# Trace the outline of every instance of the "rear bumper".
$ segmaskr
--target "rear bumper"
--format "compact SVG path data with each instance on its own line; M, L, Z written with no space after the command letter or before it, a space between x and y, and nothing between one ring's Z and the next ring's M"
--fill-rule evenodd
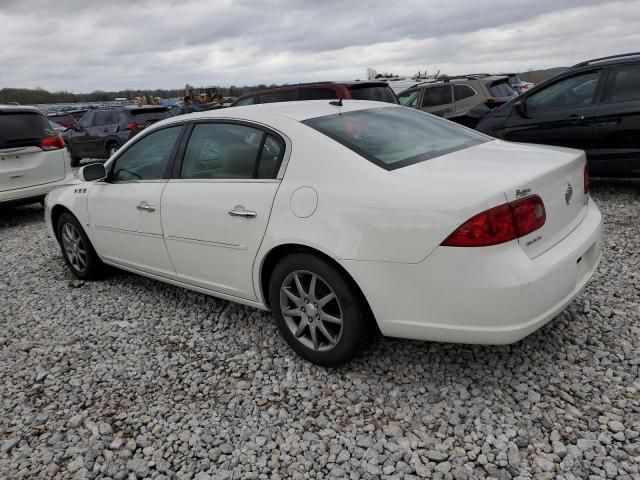
M52 190L77 182L74 178L70 169L65 178L59 181L45 184L21 188L5 191L0 191L0 205L15 205L33 203L40 201Z
M591 200L585 218L570 234L549 250L533 259L529 258L516 242L492 247L474 248L439 247L424 261L418 264L406 264L375 262L343 261L344 267L352 274L367 298L383 334L389 336L458 343L483 344L506 344L518 341L541 327L556 316L577 296L594 274L601 258L602 217L597 207Z

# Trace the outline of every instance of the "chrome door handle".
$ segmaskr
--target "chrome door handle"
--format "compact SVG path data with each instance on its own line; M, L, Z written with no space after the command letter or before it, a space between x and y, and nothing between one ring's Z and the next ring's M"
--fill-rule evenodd
M137 209L142 211L153 212L156 210L154 206L150 205L145 202L141 202L140 204L136 206Z
M253 218L257 217L257 213L254 211L247 210L242 206L238 205L228 212L230 216L239 217L249 218Z

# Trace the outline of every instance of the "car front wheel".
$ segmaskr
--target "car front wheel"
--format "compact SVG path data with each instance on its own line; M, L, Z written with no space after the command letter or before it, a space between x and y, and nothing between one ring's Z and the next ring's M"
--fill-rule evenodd
M60 244L65 262L73 274L78 278L84 280L93 279L99 276L102 270L103 265L96 253L88 237L75 217L69 213L64 212L59 218L57 224L57 237Z
M284 258L275 268L271 278L269 289L270 304L277 325L281 334L294 351L304 358L318 365L332 367L341 365L352 359L365 348L377 330L370 320L369 310L352 281L332 264L314 255L306 253L297 253Z

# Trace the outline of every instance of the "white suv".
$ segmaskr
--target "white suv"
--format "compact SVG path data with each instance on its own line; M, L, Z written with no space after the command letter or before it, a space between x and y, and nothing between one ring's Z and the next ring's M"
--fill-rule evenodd
M45 195L54 188L74 182L69 156L62 138L55 133L47 119L40 111L32 107L5 105L0 105L0 205L11 204L24 204L42 201Z

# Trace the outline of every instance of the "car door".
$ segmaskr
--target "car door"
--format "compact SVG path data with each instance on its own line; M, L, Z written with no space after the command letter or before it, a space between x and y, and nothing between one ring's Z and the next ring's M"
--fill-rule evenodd
M175 271L171 263L164 240L161 219L161 197L167 181L168 175L183 127L179 125L166 127L152 132L142 137L117 156L109 169L107 180L93 184L88 194L88 210L97 252L106 261L165 277L175 278Z
M96 112L92 111L85 113L76 125L75 129L70 131L71 136L70 140L71 147L75 155L82 157L90 155L92 151L90 132Z
M95 156L102 155L105 153L103 146L104 142L103 141L104 137L108 135L110 129L111 117L112 111L106 110L101 110L96 112L92 125L88 129L90 154Z
M607 78L602 101L597 107L593 126L597 142L590 153L590 166L592 175L620 174L632 171L640 171L640 63L630 63L611 67Z
M513 110L505 125L504 139L512 141L535 143L562 146L583 149L589 152L596 143L592 135L597 101L601 91L601 69L595 69L562 78L524 97L521 108Z
M450 115L455 112L453 97L452 85L449 82L444 84L427 86L422 89L422 97L420 103L420 110L439 116L445 117Z
M200 287L224 294L251 300L257 299L252 280L253 264L267 226L274 198L280 183L278 175L285 149L285 142L277 133L251 124L224 122L195 123L184 150L181 164L167 184L162 197L162 225L168 250L179 280Z

